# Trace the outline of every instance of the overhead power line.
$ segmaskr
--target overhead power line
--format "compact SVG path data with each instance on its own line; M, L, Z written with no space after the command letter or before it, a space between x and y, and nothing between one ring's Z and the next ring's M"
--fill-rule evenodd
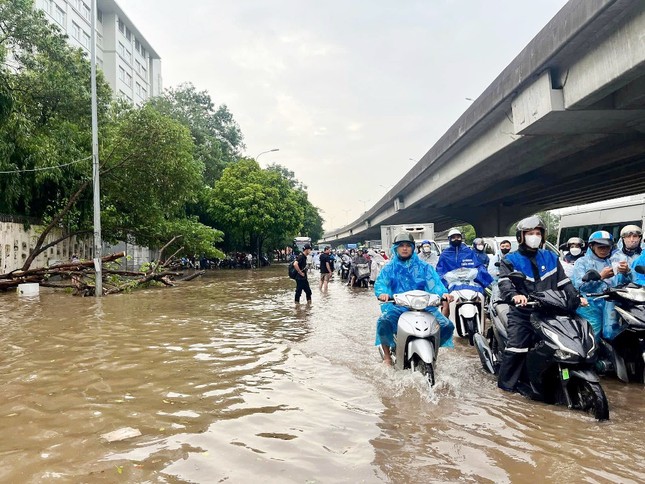
M16 170L6 171L0 171L0 174L14 174L30 172L34 172L43 171L60 168L74 164L91 159L92 155L84 158L73 161L68 163L52 166L35 168L31 169Z

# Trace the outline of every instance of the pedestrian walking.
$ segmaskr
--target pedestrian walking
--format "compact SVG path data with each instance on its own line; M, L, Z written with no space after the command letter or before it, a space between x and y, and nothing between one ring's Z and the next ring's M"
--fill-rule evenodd
M326 246L320 256L320 282L319 287L323 292L327 292L328 287L328 283L330 279L333 272L331 257L331 250L330 246Z
M305 292L307 303L311 303L312 292L307 277L307 259L312 250L311 245L307 244L303 248L303 250L297 257L294 263L294 267L296 271L296 276L295 280L296 282L295 301L296 305L300 303L302 292Z

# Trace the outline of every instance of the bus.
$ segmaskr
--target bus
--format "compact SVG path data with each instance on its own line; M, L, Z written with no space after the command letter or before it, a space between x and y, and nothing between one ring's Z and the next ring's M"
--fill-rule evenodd
M586 243L591 233L602 229L612 234L615 241L619 240L621 227L632 224L643 228L645 221L645 195L638 196L580 206L562 210L558 234L558 247L562 247L570 237L581 237Z
M302 252L305 245L309 244L310 246L311 244L311 238L309 237L295 237L293 242L293 246L298 249L297 250L298 252Z

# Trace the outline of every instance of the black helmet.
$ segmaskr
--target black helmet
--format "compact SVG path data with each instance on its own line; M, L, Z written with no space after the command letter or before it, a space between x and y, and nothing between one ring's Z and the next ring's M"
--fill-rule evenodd
M546 226L540 217L536 215L534 215L523 219L517 223L516 234L516 238L519 244L524 244L524 237L523 233L535 229L540 229L542 237L543 242L546 238Z
M396 235L394 239L393 244L396 245L403 242L407 242L413 245L414 248L415 244L415 241L411 233L407 232L401 232Z

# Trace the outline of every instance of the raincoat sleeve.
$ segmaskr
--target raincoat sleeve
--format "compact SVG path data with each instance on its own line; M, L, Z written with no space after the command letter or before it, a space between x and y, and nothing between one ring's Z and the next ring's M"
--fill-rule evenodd
M486 265L481 264L477 267L478 271L477 277L475 281L479 284L484 288L488 287L492 283L494 279L489 273Z
M446 288L438 274L431 265L427 268L426 279L426 291L437 295L442 296L448 292L447 288Z
M630 270L625 274L618 273L612 278L614 282L614 286L625 284L632 282L635 276L634 271L632 271L630 266ZM620 255L620 252L616 251L611 257L610 259L612 263L617 263L626 261L625 257Z
M438 262L437 261L436 271L439 275L441 278L447 272L450 270L446 267L446 257L440 256Z
M645 267L645 253L643 253L633 262L632 267L632 271L635 283L641 285L645 285L645 274L641 274L635 271L636 266L641 266Z
M510 301L512 297L519 294L516 288L512 282L508 277L509 274L514 271L514 267L512 263L505 258L500 261L499 274L498 286L500 293L500 299L503 301Z
M391 269L390 264L386 264L383 268L379 273L375 282L374 286L374 290L376 297L380 296L382 294L386 294L391 297L393 294L390 283L391 279Z

